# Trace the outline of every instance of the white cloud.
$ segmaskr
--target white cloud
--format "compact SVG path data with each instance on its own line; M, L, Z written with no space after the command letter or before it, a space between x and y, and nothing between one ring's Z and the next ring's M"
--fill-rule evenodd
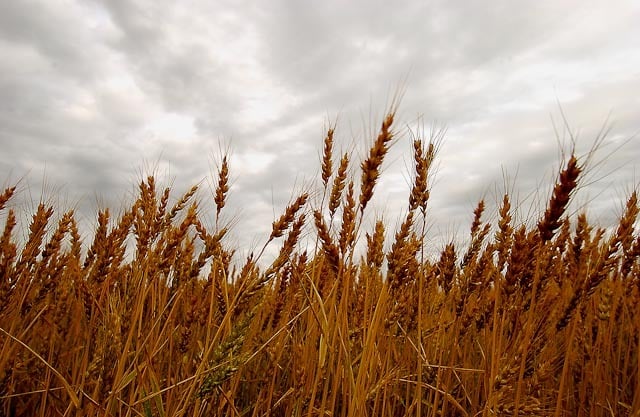
M175 176L176 190L185 190L211 173L211 155L230 145L233 183L228 210L231 216L242 209L244 218L237 223L238 235L250 243L256 234L267 234L275 211L318 172L323 123L339 115L337 146L363 156L395 88L406 80L398 130L416 118L448 125L437 182L433 195L434 230L451 231L447 224L466 225L476 200L502 186L503 169L515 176L523 195L540 184L558 164L558 147L551 119L559 120L559 102L573 128L580 131L579 149L586 150L610 112L614 126L611 139L628 138L639 131L640 51L640 5L632 0L612 4L590 1L491 2L471 1L462 3L406 1L295 3L281 1L253 4L197 1L175 2L100 0L79 3L60 0L0 3L0 132L0 175L19 177L29 172L37 177L45 163L50 182L65 185L80 196L104 195L118 203L145 164L159 165ZM409 148L406 136L395 146L385 167L377 201L391 219L404 208ZM634 180L640 149L637 139L607 158L600 172L614 172L591 189L594 194ZM607 207L595 204L592 210L603 213Z

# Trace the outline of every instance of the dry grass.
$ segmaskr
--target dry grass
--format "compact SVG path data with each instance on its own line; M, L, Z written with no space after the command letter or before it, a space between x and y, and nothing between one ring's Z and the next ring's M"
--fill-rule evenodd
M223 157L214 194L215 228L205 228L194 186L170 207L170 189L157 190L153 176L140 182L138 199L115 220L107 209L99 212L93 240L84 251L73 211L60 214L43 202L33 213L25 243L16 243L17 215L7 204L14 197L15 187L0 193L4 222L0 245L0 415L69 416L265 416L444 416L517 415L608 416L639 415L640 237L635 227L639 210L636 192L631 194L617 229L610 234L587 221L587 215L567 216L566 209L586 167L573 153L566 159L544 214L533 228L514 223L511 198L504 194L495 226L484 220L484 200L476 208L467 247L461 248L450 242L434 260L425 256L425 221L431 185L431 170L439 142L414 136L412 146L415 171L407 202L408 212L396 231L377 218L371 230L360 230L385 157L394 136L395 108L387 114L365 160L357 164L346 153L334 161L334 125L326 133L321 161L322 202L314 207L308 192L296 197L274 224L264 247L283 241L272 264L261 268L260 255L234 261L235 248L228 247L220 218L229 188L229 158ZM314 251L304 251L299 239L313 231L318 238ZM360 182L349 167L360 167Z

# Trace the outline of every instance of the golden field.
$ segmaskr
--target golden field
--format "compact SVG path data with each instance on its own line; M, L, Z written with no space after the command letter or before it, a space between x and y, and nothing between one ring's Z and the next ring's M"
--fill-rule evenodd
M640 237L636 228L639 207L636 192L631 192L616 228L608 230L589 222L584 212L569 214L567 207L587 167L590 155L580 156L568 150L543 214L531 225L514 223L515 202L505 193L495 222L485 221L485 201L478 202L466 245L451 242L435 257L427 246L426 224L438 138L411 137L413 172L405 213L397 228L383 220L363 221L380 178L382 163L398 134L393 107L382 122L364 159L356 162L350 154L336 155L332 127L323 141L319 190L294 196L282 215L273 222L270 234L261 250L243 260L228 242L229 227L223 220L231 168L224 154L218 168L215 192L209 199L196 199L197 186L177 198L151 176L140 182L137 199L117 217L102 209L90 240L83 242L75 214L42 202L33 213L24 239L19 239L18 214L10 203L18 191L12 186L0 193L3 223L0 238L0 416L64 416L614 416L640 415L640 302ZM216 213L210 227L201 214L206 205ZM275 248L276 257L265 264L266 248Z

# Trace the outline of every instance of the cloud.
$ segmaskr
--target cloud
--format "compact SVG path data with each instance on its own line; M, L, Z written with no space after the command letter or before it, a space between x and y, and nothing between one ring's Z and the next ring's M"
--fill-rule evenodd
M100 0L78 3L61 0L0 3L0 105L0 171L5 177L39 179L45 166L49 183L67 187L82 203L89 219L96 194L108 205L119 205L145 170L154 169L180 193L201 182L204 201L220 150L230 149L232 183L227 220L238 217L236 236L241 245L266 236L271 222L297 192L312 188L318 173L323 127L337 119L337 151L351 151L355 179L359 178L357 158L364 156L385 111L398 91L404 92L398 116L398 142L389 155L370 217L380 213L393 220L406 208L410 162L408 126L447 126L432 203L432 230L448 235L454 224L464 230L478 199L497 200L505 185L524 198L536 190L544 203L551 180L560 163L558 137L567 137L560 111L566 114L571 130L579 134L578 151L585 154L608 116L613 128L600 153L603 163L594 168L591 178L605 177L584 190L583 201L596 194L614 202L612 190L632 187L640 151L637 140L631 140L616 153L608 153L639 131L638 103L640 54L639 6L631 2L610 6L593 1L541 2L394 2L334 1L306 4L278 0L264 4L195 1L175 2ZM611 218L605 203L591 207L596 217Z

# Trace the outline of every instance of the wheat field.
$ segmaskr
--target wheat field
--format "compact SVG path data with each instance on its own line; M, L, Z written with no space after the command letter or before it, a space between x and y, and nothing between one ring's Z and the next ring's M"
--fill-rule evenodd
M529 225L514 222L516 205L509 194L502 196L496 221L486 221L485 201L478 202L465 246L452 241L433 257L426 230L433 169L440 143L432 137L411 136L413 174L405 212L397 227L381 218L367 221L384 159L400 130L395 123L396 109L390 108L363 160L336 154L332 127L323 139L319 189L293 196L285 211L273 223L263 248L242 260L229 241L229 225L223 221L232 168L226 155L222 155L213 196L197 199L197 186L176 197L173 189L158 187L154 175L140 181L137 198L115 218L108 209L100 210L91 238L83 242L74 211L62 211L47 202L40 203L24 226L11 203L19 191L10 185L0 195L3 222L0 240L0 416L617 416L640 415L640 357L638 353L640 324L640 236L636 228L639 207L636 191L631 192L616 227L609 229L590 223L584 211L570 212L567 208L588 166L589 155L580 156L568 150L541 217ZM212 207L215 219L203 219L204 207ZM269 249L277 255L264 264ZM22 226L26 239L17 238Z

